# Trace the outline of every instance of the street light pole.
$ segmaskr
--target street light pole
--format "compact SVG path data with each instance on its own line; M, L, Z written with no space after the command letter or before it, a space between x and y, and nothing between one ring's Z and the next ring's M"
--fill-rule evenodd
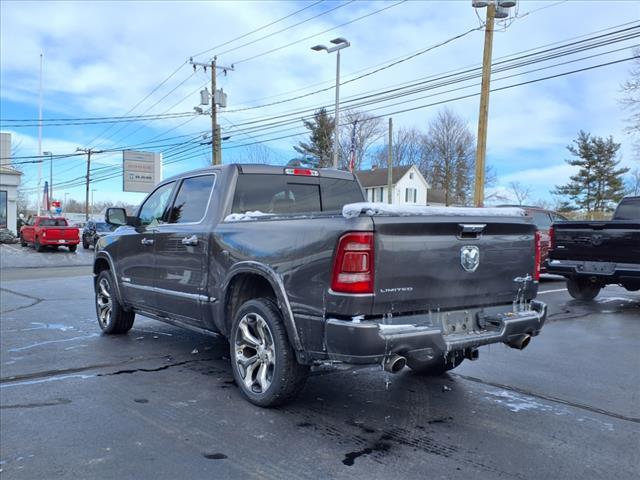
M333 158L333 167L338 168L339 140L339 129L340 121L339 98L340 76L340 50L337 50L336 63L336 82L335 95L334 136L335 141L334 145Z
M351 45L349 41L344 38L340 37L329 41L336 46L329 48L323 45L317 45L311 48L312 50L317 51L325 50L328 53L337 52L336 63L336 82L334 126L333 164L333 168L338 168L339 144L339 132L340 122L339 97L340 75L340 50L348 47Z

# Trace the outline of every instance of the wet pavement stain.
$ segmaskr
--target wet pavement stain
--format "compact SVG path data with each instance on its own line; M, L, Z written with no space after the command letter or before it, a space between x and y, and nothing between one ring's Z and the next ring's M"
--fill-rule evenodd
M145 403L149 403L149 400L145 398L138 398L134 399L134 402L143 404Z
M373 453L381 453L388 452L391 448L391 444L387 442L378 441L371 446L357 451L347 453L342 461L343 464L347 466L353 466L356 459L360 457L365 455L369 455ZM382 441L384 439L385 435L384 434L381 438Z
M206 453L202 455L208 459L219 460L228 458L227 455L226 455L222 453Z

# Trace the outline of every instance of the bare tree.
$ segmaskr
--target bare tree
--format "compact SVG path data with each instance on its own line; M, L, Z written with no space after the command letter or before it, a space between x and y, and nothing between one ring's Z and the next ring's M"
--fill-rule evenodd
M351 147L354 124L356 124L355 145L355 157L354 166L355 170L359 170L364 160L370 152L372 146L385 135L386 130L381 119L360 111L350 110L345 113L343 117L343 121L348 124L341 127L340 139L339 158L340 168L349 169L351 154Z
M640 169L636 168L630 172L627 184L628 184L628 193L634 195L640 195Z
M519 182L513 181L509 183L509 187L510 193L512 193L515 198L518 205L522 205L526 203L526 201L530 198L531 194L531 187L523 185Z
M275 163L276 157L274 153L270 148L263 144L254 144L256 145L251 145L244 148L243 162L247 163L260 164L271 164Z
M627 132L636 139L635 146L636 159L640 161L640 47L633 49L633 53L635 58L633 66L630 71L628 80L623 83L622 87L623 97L621 101L622 105L630 112L630 117L626 120L628 121Z
M412 128L400 128L393 132L392 145L393 166L418 165L421 160L424 140L423 135L418 129ZM386 141L384 146L378 151L372 161L374 166L382 168L387 168L388 164L388 144Z
M424 145L420 165L420 169L432 188L437 188L444 191L446 204L456 203L463 204L467 203L471 195L473 185L475 153L475 140L474 136L462 118L446 107L445 109L439 111L434 119L430 122L427 135L424 140Z

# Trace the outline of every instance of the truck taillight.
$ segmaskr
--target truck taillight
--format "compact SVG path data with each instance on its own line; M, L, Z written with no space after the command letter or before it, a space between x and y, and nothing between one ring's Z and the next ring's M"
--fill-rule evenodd
M549 237L549 248L550 250L554 248L555 246L555 234L553 224L549 229L548 233Z
M539 281L540 277L540 272L541 250L541 239L540 232L536 229L535 236L535 244L534 267L534 273L533 275L534 281Z
M373 293L374 273L374 236L372 232L352 232L343 235L339 240L334 260L332 275L331 288L334 292L356 294L368 294Z

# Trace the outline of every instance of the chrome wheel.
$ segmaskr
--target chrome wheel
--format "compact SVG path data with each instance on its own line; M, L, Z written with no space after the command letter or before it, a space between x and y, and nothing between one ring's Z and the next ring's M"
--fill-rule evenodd
M273 335L267 323L262 316L255 313L248 313L239 321L234 340L234 357L235 366L247 390L257 393L265 393L269 388L273 380L276 360Z
M96 295L96 300L98 316L99 321L102 328L107 328L111 320L112 306L112 298L110 290L110 284L107 278L101 278L98 284Z

